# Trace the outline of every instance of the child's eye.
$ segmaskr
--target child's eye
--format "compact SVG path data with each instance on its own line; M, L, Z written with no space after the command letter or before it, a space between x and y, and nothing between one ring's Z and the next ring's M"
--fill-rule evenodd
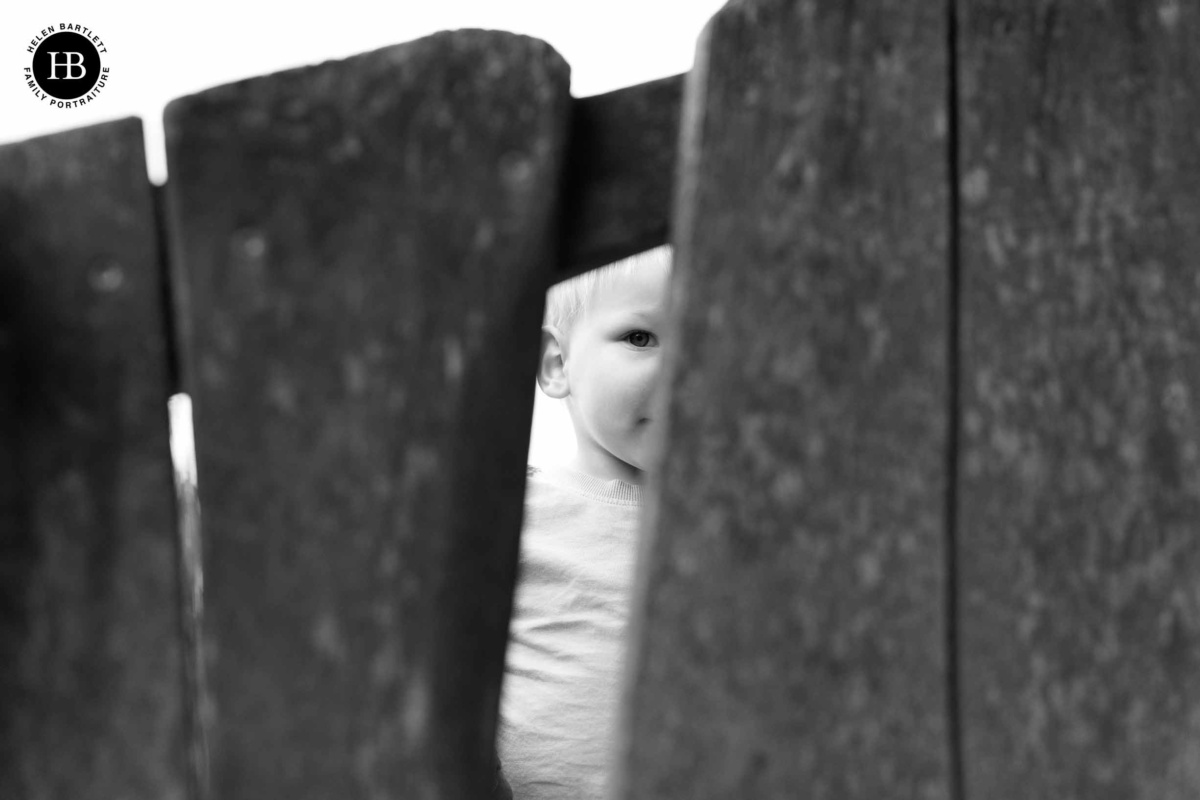
M649 347L654 341L654 335L644 330L635 330L625 335L624 340L628 342L633 346L637 348L642 348Z

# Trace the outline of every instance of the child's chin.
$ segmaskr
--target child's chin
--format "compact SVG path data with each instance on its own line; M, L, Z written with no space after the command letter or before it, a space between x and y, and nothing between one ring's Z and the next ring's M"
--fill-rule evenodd
M637 470L641 471L645 470L645 464L647 460L645 456L644 448L638 448L637 452L625 454L627 457L623 459L625 463Z

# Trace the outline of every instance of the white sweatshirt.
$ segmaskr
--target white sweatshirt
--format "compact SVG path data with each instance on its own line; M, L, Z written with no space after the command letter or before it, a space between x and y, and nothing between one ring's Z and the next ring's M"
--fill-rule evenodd
M560 468L531 470L527 483L525 517L521 545L521 571L516 594L501 703L501 721L498 745L503 772L512 786L515 800L602 800L612 759L613 731L625 651L625 640L641 501L640 487L619 481L604 481Z

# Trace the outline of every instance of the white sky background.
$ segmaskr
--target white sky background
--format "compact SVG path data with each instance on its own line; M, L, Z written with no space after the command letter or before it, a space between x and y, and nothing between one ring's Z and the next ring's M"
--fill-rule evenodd
M167 177L160 112L171 99L244 78L350 56L443 30L470 27L501 29L534 36L552 44L572 67L572 94L585 97L685 71L692 65L696 41L707 20L724 4L724 0L393 0L386 2L343 0L313 5L312 12L295 3L218 0L202 3L71 2L0 0L0 144L127 116L141 116L145 128L149 176L158 183ZM96 101L81 108L57 109L38 101L26 85L23 71L31 56L25 49L40 29L65 22L86 25L101 37L109 52L102 57L111 77ZM538 393L530 455L532 463L552 463L569 457L575 447L568 419L559 402L545 399Z

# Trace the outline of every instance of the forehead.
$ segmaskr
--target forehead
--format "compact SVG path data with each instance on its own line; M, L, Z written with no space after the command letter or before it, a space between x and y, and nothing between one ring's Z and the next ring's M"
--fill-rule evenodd
M651 314L661 312L666 302L668 283L670 272L666 265L655 263L642 263L628 270L608 276L596 286L587 308L588 315L601 316L622 313L633 313Z

